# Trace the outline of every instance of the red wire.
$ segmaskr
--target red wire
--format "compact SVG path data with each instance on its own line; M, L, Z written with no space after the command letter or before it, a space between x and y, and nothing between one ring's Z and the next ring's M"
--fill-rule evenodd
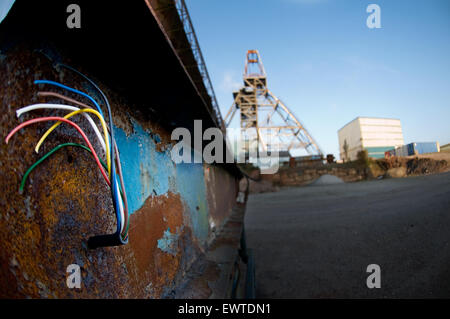
M71 121L67 119L60 117L42 117L40 118L32 119L25 122L19 125L10 132L6 138L5 141L7 144L9 140L17 131L29 125L40 122L49 121L59 121L67 123L71 125L76 128L79 133L80 133L90 149L101 172L108 185L111 185L108 177L101 164L97 155L88 138L83 131L78 125Z

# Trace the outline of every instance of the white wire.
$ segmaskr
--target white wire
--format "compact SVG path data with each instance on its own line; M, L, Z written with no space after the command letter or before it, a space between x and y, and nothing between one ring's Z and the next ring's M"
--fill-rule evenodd
M121 217L121 232L122 232L125 225L124 214L123 200L119 190L119 188L117 180L116 181L116 191L119 195L119 205Z
M58 104L38 103L40 104L35 104L20 108L16 110L16 115L18 118L23 114L30 111L40 109L59 109L63 110L76 111L80 110L80 108L73 106L68 105ZM88 120L92 127L106 155L107 152L105 142L103 137L94 121L92 119L90 115L85 112L81 114Z
M20 108L16 110L16 115L18 118L23 114L33 110L42 109L58 109L72 111L77 111L81 109L74 106L59 104L39 103ZM88 120L92 127L105 153L107 152L105 142L102 135L99 130L97 126L90 116L86 112L81 114ZM124 214L123 200L119 190L119 185L116 179L116 190L119 195L119 208L121 216L121 233L125 225Z

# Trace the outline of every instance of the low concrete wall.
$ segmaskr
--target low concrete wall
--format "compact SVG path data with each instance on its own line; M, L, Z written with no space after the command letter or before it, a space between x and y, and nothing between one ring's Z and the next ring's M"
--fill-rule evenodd
M301 186L309 184L321 176L327 174L337 176L345 182L354 182L381 177L392 178L397 178L418 175L434 174L448 171L450 159L443 155L438 153L430 155L427 159L427 155L408 157L394 157L387 159L381 159L369 162L369 167L366 168L356 162L340 164L332 164L298 167L282 167L276 174L270 175L260 175L260 182L251 181L250 185L250 192L255 193L276 191L278 186Z
M289 168L281 168L276 174L270 175L261 175L261 179L264 181L270 181L277 186L299 186L306 185L323 175L328 174L337 176L346 182L353 182L360 181L366 178L365 170L361 168L334 167L332 166L319 166L321 167Z

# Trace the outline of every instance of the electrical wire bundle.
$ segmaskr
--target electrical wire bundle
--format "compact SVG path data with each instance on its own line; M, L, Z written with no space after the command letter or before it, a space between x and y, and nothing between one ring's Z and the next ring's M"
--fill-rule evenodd
M124 245L128 242L129 219L127 198L123 179L119 153L114 137L112 116L109 102L106 96L100 88L90 79L80 72L67 65L61 64L59 65L73 71L81 76L91 84L100 94L107 109L109 120L109 128L107 125L101 108L97 101L86 93L72 88L57 82L46 80L36 80L33 84L40 85L47 85L59 88L76 94L86 98L95 106L95 109L88 105L59 93L47 91L43 92L38 92L38 96L58 98L69 104L58 104L42 103L30 105L16 110L16 114L18 118L23 114L31 111L41 109L60 110L71 111L63 117L52 116L35 118L22 123L15 128L7 135L5 142L7 143L13 135L21 129L35 123L51 121L57 122L47 130L38 142L35 148L36 154L45 140L53 130L63 123L73 126L83 138L87 146L76 143L65 143L57 146L51 150L37 161L27 170L22 179L19 190L22 193L27 179L33 169L53 154L62 148L68 146L81 148L91 153L105 181L110 186L113 203L116 214L117 228L115 233L95 236L88 238L88 247L94 249L100 247ZM92 127L98 140L106 155L106 163L98 156L85 132L75 123L68 119L78 114L82 114ZM103 132L103 137L102 135L89 113L94 115L99 119Z

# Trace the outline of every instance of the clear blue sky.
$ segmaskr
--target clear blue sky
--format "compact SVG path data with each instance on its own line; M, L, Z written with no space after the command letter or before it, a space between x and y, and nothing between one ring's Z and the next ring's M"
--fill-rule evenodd
M259 49L264 63L271 91L284 101L310 131L325 153L333 153L338 156L337 130L358 116L391 117L401 119L405 142L438 141L442 145L450 142L450 0L391 0L387 1L337 0L187 0L187 4L216 93L223 116L232 104L232 91L241 85L246 51L250 49ZM366 6L376 2L381 8L381 29L369 29L366 25ZM232 126L238 126L237 116Z

